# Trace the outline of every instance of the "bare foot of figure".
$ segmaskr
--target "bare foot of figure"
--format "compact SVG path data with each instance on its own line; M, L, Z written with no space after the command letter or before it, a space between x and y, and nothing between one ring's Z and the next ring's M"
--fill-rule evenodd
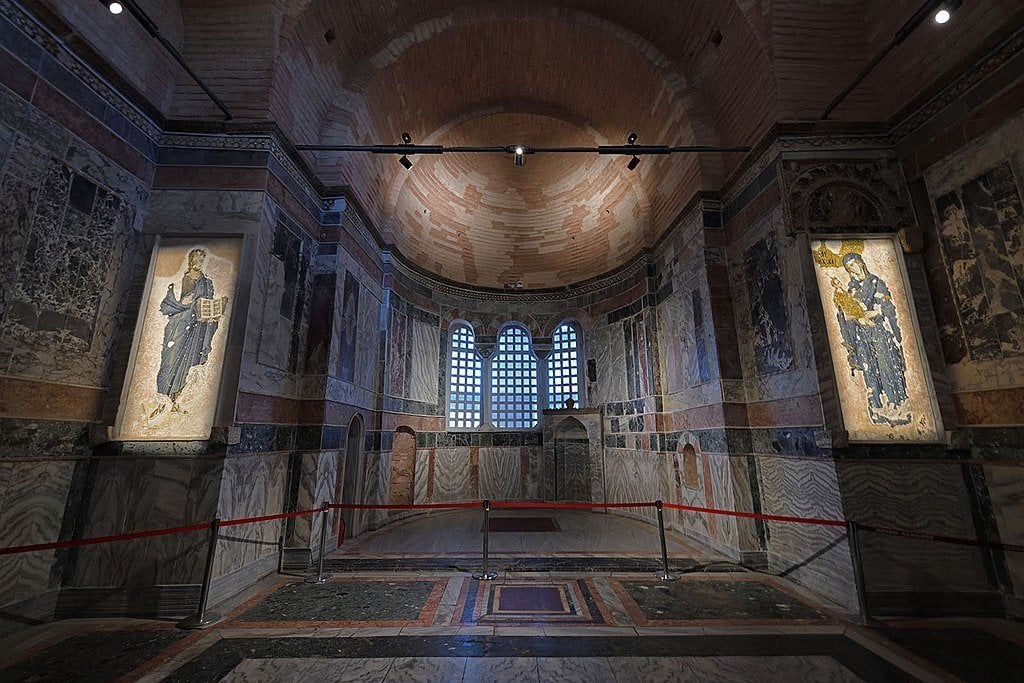
M166 404L161 404L149 414L149 419L152 419L166 410Z

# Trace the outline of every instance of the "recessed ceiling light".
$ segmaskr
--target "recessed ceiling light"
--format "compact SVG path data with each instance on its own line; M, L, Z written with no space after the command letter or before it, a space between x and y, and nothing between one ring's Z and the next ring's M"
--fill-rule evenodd
M111 2L108 4L108 8L111 13L115 15L121 14L124 8L120 2Z
M950 12L946 9L940 9L934 16L934 21L939 24L945 24L950 20L951 16Z

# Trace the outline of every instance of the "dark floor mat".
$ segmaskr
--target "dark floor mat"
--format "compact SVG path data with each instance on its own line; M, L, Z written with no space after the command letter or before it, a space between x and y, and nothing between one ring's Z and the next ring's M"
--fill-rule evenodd
M353 580L317 584L295 583L284 586L271 594L238 617L236 621L245 622L341 621L414 620L418 618L434 586L435 581L365 581Z
M695 581L682 580L668 583L656 581L620 581L621 585L628 596L635 603L646 620L659 622L666 621L685 621L719 619L824 619L824 615L803 602L765 582L758 581L704 580Z
M172 629L134 631L105 631L72 636L21 662L0 670L0 681L111 681L122 677L151 659L187 634L183 631Z
M488 526L491 532L551 532L560 531L560 528L555 520L550 517L490 517Z
M957 628L901 628L888 629L883 632L887 637L914 654L954 674L965 681L1003 681L1020 680L1024 669L1024 647L979 629Z

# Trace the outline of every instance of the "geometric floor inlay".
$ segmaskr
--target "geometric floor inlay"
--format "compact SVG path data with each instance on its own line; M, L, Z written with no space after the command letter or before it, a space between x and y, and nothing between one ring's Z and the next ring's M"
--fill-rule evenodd
M565 579L546 582L533 580L520 582L510 581L500 583L470 580L463 589L455 612L457 622L466 625L494 625L555 624L580 625L609 624L611 621L590 579Z
M394 626L431 625L448 579L431 579L397 578L391 579L361 578L357 579L335 579L322 584L310 584L295 582L279 585L250 600L239 609L231 625L237 627L256 627L306 624L318 621L325 626L346 626L359 625Z
M828 616L796 597L764 581L739 579L711 579L689 580L685 577L677 581L663 582L656 579L610 581L636 625L657 626L685 625L697 622L720 621L725 614L730 622L755 623L759 621L791 620L795 623L819 623L830 620Z

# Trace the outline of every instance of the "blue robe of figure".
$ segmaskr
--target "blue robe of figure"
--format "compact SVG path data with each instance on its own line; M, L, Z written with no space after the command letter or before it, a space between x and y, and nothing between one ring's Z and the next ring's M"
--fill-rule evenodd
M197 315L197 301L201 298L214 298L213 280L201 273L191 290L187 291L189 283L186 275L181 299L176 298L171 284L160 306L160 311L169 318L165 328L160 367L156 380L158 393L174 398L183 390L190 368L206 363L211 350L213 336L218 328L218 321L200 322Z
M895 418L882 414L883 408L899 409L908 398L905 374L906 364L901 346L902 334L890 292L885 282L865 269L863 280L852 276L847 286L847 292L862 304L867 313L878 313L873 318L849 319L840 307L837 316L840 329L849 352L849 359L852 369L861 371L868 391L869 412L874 423L895 426L909 422L909 417Z

